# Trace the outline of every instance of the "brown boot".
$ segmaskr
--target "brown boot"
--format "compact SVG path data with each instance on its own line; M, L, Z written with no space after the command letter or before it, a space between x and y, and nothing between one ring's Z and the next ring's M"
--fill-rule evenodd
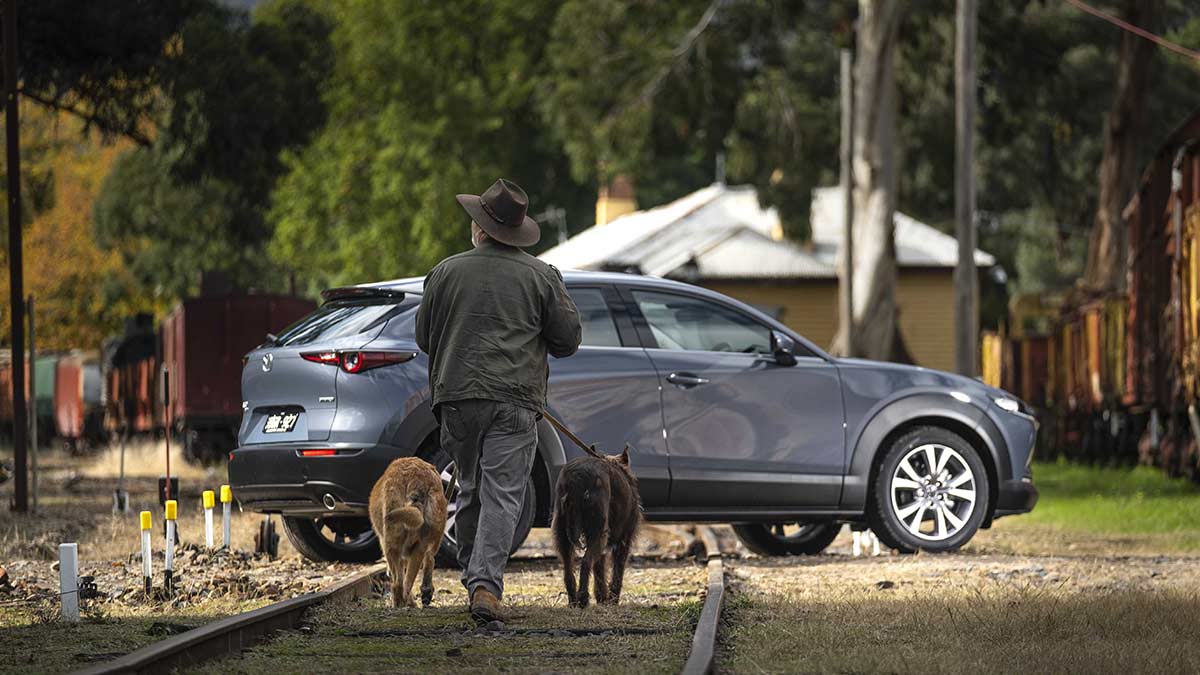
M471 596L470 611L473 618L482 625L495 621L504 622L504 612L501 600L484 587L476 587Z

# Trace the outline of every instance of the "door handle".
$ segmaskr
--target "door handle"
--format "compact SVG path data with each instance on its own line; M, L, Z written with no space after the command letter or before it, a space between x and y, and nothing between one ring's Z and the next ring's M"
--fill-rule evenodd
M689 388L708 383L709 379L701 377L688 373L671 373L666 379L670 383L682 388Z

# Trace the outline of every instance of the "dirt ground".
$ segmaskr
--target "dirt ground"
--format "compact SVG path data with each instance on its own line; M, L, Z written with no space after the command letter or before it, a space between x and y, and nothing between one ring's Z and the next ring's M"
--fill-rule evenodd
M727 527L717 527L727 562L729 588L716 664L721 672L1135 672L1200 670L1200 580L1200 555L1182 554L1171 534L1098 534L1017 518L1002 519L954 555L852 557L848 530L820 557L763 559L746 552ZM163 447L145 444L131 448L126 458L132 513L112 514L111 497L119 458L112 451L81 459L52 454L43 458L40 512L21 516L0 508L0 563L9 575L0 584L0 672L66 672L121 654L187 628L319 588L358 568L302 560L282 535L278 560L251 553L260 516L234 512L233 552L204 550L200 491L219 487L221 476L174 459L172 465L181 476L179 590L171 599L144 597L139 569L137 510L155 512L155 585L161 585L161 514L155 495ZM415 670L431 671L674 671L683 663L703 595L704 567L686 558L694 543L681 528L646 526L621 607L567 608L547 531L535 529L515 564L508 591L517 613L506 633L478 634L467 622L464 594L454 572L438 571L436 603L429 609L385 609L382 597L315 611L301 630L287 632L241 657L201 668L208 672L328 671ZM57 544L71 539L80 542L80 574L94 577L99 596L84 603L84 622L73 626L58 621ZM11 482L0 486L0 500L11 496Z

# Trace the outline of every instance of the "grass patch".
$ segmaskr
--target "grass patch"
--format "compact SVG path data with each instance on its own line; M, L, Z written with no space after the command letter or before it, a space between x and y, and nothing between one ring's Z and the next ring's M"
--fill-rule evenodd
M1200 537L1200 489L1189 480L1168 478L1158 469L1147 467L1128 469L1098 468L1060 462L1034 465L1035 483L1041 493L1041 499L1034 511L1023 519L1030 523L1049 524L1067 528L1114 534L1168 533Z
M1121 469L1092 467L1061 462L1035 464L1033 474L1041 498L1032 513L997 520L992 531L982 532L970 548L1008 553L1031 554L1057 553L1066 550L1102 554L1123 554L1188 553L1200 552L1200 490L1188 480L1167 478L1160 470L1148 467Z

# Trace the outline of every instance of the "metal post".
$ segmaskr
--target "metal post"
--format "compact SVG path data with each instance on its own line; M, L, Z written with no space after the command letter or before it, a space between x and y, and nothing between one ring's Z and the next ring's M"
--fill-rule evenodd
M956 68L956 149L955 204L958 259L954 274L955 316L955 351L956 371L967 376L976 376L978 369L979 331L978 301L978 279L974 259L977 233L975 223L976 201L973 158L974 150L975 90L975 51L977 11L976 0L958 0L957 7L955 64Z
M20 191L20 165L17 75L17 0L5 0L3 24L4 72L6 123L8 255L10 283L13 405L14 477L13 511L20 512L28 511L27 438L27 406L25 384L25 329Z
M145 594L150 597L152 590L152 551L151 538L152 516L150 511L142 511L140 514L142 567Z
M841 113L840 182L842 191L844 215L842 257L839 284L839 333L843 337L844 356L857 356L857 351L854 337L853 304L853 231L854 214L853 183L854 102L853 97L853 58L850 49L842 49L840 54L841 76Z
M165 472L166 476L165 493L165 497L168 501L172 498L171 489L170 456L171 409L169 378L169 369L164 365L162 369L162 381L164 431L165 451Z
M30 377L29 381L30 417L30 432L31 486L32 509L35 513L38 508L38 493L39 481L38 458L39 451L38 420L38 407L36 383L37 372L36 357L34 300L31 294L27 300Z
M61 606L62 618L69 622L78 622L80 618L80 608L78 586L78 543L64 543L59 546L59 566Z

